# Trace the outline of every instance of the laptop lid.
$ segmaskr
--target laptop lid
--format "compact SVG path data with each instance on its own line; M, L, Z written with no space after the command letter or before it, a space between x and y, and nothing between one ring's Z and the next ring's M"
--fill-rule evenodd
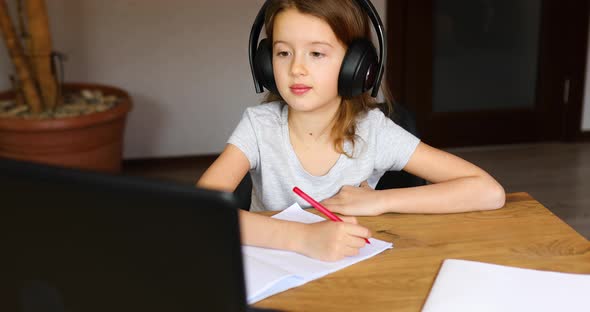
M238 209L232 194L199 189L193 187L137 178L101 174L0 159L0 216L2 249L2 278L9 288L1 297L8 297L0 307L1 311L225 311L246 311L246 303L238 221L237 214Z

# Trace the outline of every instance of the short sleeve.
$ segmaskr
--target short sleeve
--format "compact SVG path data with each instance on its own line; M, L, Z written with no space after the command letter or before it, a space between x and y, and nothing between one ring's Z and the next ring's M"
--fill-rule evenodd
M420 141L419 139L394 122L389 118L379 112L378 116L375 121L375 135L376 149L375 168L387 171L399 171L403 169L411 157Z
M257 169L260 157L257 137L253 122L251 117L247 109L242 116L242 118L230 137L227 142L237 147L245 154L248 159L250 163L250 169Z

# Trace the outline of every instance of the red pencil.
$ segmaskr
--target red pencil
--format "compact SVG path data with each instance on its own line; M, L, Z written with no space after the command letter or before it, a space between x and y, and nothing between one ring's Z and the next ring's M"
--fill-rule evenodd
M338 217L338 216L334 214L325 207L301 190L297 187L294 187L293 190L295 193L301 197L319 211L329 218L330 220L338 222L342 222L343 220ZM366 238L364 238L367 243L370 244L369 240Z

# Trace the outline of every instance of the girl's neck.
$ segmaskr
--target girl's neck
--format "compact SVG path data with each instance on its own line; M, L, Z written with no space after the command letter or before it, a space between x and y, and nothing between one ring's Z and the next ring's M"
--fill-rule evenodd
M339 105L333 105L320 110L308 112L295 111L289 107L288 122L291 135L302 141L317 142L327 142L331 140L331 130L334 124Z

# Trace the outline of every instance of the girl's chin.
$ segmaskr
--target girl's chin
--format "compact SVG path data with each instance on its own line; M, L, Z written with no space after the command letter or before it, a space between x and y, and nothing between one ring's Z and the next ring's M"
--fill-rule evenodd
M309 101L294 100L296 101L287 101L288 104L291 109L302 112L312 111L318 108L318 105L308 100Z
M326 109L326 105L322 105L316 102L311 102L309 101L304 103L300 101L296 101L294 102L286 102L288 103L291 110L299 112L309 112L322 111Z

